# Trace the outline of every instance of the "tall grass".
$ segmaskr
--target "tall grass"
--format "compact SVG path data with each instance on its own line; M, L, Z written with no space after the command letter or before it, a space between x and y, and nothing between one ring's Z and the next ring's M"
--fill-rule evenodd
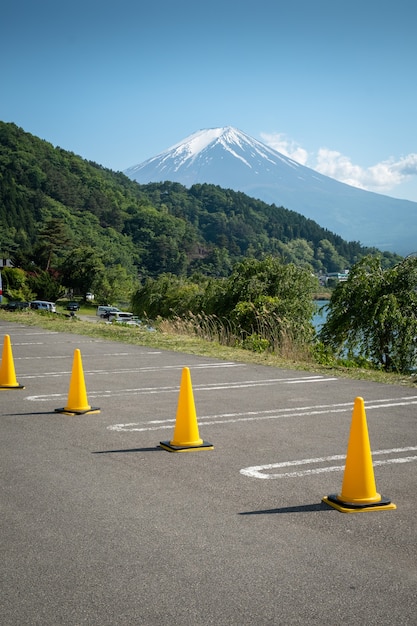
M193 335L203 340L234 348L242 348L253 352L274 354L284 359L295 360L312 361L311 342L304 341L297 338L294 333L282 319L277 316L271 315L267 318L263 316L257 316L250 331L243 329L228 319L202 313L196 314L190 313L186 316L178 316L168 320L158 320L157 324L160 331L172 334L183 335ZM303 338L306 333L304 328L300 334Z

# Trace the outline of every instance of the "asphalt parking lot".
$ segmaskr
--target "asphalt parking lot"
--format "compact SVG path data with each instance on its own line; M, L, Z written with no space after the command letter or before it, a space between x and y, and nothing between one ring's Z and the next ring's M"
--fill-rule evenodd
M230 362L64 334L0 321L0 338L10 335L16 379L25 389L0 389L1 527L1 613L4 626L47 625L225 625L349 624L384 625L417 623L417 532L416 527L417 393L415 389ZM323 496L340 492L353 405L356 396L364 398L378 492L392 499L398 509L345 515L321 502ZM200 437L213 444L214 449L172 454L160 448L159 442L173 438L183 367L190 370ZM80 349L88 402L101 412L70 416L54 410L67 404L75 349Z

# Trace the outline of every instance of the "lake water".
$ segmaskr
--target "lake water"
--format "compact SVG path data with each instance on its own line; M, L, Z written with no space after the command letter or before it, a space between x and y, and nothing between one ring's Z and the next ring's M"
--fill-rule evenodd
M314 327L318 332L321 326L325 323L327 316L327 310L328 300L316 300L315 303L317 308L316 312L313 316L312 321Z

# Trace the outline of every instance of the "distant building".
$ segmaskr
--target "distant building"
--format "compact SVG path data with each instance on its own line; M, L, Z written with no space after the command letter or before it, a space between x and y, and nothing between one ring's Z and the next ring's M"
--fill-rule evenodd
M326 283L327 283L329 279L335 280L339 282L343 282L347 280L349 274L349 270L345 270L342 272L331 272L326 274L325 277Z
M13 267L13 263L12 263L11 259L5 258L1 258L0 256L0 269L2 268L9 267Z

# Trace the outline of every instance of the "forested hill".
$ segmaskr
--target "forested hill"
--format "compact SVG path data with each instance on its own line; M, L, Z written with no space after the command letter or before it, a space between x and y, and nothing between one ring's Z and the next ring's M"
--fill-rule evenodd
M190 190L177 183L139 185L119 172L114 172L29 134L13 124L0 122L0 254L13 257L16 265L26 268L30 265L65 275L68 283L81 264L95 257L105 268L122 267L131 276L156 276L165 272L183 275L199 272L215 276L227 276L235 262L247 257L279 256L285 261L311 267L314 272L338 271L350 266L367 253L376 251L363 248L358 242L347 242L297 213L253 199L243 194L211 185L195 185ZM399 257L386 252L381 254L387 266Z

